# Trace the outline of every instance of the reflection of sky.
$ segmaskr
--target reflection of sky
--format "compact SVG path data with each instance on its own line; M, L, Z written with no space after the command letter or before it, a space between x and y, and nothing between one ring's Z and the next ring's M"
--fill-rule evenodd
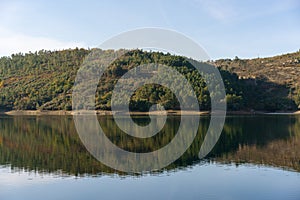
M11 199L65 199L166 199L273 199L300 199L300 173L285 171L279 169L253 166L253 165L234 166L210 164L210 165L195 166L183 171L165 173L157 176L151 175L140 177L129 177L125 178L104 176L95 178L88 177L80 178L69 177L65 178L49 175L44 175L25 172L19 172L13 173L7 168L0 169L0 199L10 200Z
M15 188L13 189L31 186L33 186L36 184L45 184L57 181L58 179L54 177L58 177L60 175L45 174L33 172L28 172L24 170L13 170L9 167L0 167L0 186L1 186L0 190L2 193L4 188Z

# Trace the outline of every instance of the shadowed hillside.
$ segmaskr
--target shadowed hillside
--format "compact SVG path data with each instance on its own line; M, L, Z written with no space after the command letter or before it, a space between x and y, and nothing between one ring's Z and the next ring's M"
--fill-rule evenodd
M300 71L300 51L296 52L272 57L265 58L247 59L239 59L237 56L234 60L228 59L222 59L215 61L216 66L221 67L221 68L230 72L235 73L239 76L239 79L246 80L247 82L255 84L258 80L264 80L272 84L262 84L261 87L265 87L265 92L271 96L278 92L283 93L281 95L286 95L290 98L294 100L299 108L300 102L300 77L299 79ZM279 91L277 85L287 88Z

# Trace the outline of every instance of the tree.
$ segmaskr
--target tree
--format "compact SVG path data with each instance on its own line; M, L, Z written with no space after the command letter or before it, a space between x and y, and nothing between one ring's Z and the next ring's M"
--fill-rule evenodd
M240 110L243 106L243 98L240 96L236 96L234 93L233 95L227 94L226 97L227 104L227 108L230 110L235 110L233 111Z
M300 89L299 87L294 98L295 102L298 107L299 110L300 108Z

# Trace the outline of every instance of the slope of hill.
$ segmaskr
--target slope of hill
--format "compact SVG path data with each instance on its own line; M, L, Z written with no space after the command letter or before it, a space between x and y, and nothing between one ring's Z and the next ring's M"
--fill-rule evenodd
M0 58L0 110L71 110L72 87L78 70L84 59L92 50L80 49L76 48L62 51L41 51L33 53L21 54L14 54L10 57L4 57ZM296 110L300 103L300 98L299 79L297 79L300 69L300 52L269 58L246 60L237 59L233 60L219 60L212 63L219 67L226 89L228 108L230 110L252 110L279 111ZM203 78L184 57L154 52L146 52L138 50L126 51L124 55L112 63L101 79L96 92L96 100L95 104L97 109L106 110L110 110L110 102L112 91L117 80L127 71L139 65L149 63L156 63L171 66L185 76L192 86L197 96L201 110L210 110L210 94ZM153 103L158 103L162 105L167 109L180 109L178 102L174 95L170 90L159 85L147 85L138 89L131 98L131 110L147 111ZM112 51L104 51L109 54L119 53Z
M247 78L261 78L265 77L270 81L275 83L289 85L295 88L300 87L300 81L299 77L300 73L300 51L296 52L277 56L265 58L247 59L239 59L237 56L234 60L226 59L222 59L215 61L216 65L221 67L232 72L237 73L240 77Z
M288 89L284 93L288 93L288 97L294 100L299 107L300 103L300 49L298 52L292 53L271 57L266 58L246 59L239 59L237 56L234 60L226 59L222 59L215 61L216 66L220 67L222 69L227 70L238 75L240 79L244 79L250 81L265 80L268 82L284 86ZM266 88L265 92L272 96L275 92L277 88L271 85L267 86L262 86Z

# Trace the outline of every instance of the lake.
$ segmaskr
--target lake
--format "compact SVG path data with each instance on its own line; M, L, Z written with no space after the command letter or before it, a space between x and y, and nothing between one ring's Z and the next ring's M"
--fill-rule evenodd
M183 155L173 163L160 170L142 173L127 173L115 170L99 162L88 152L78 136L72 116L4 116L0 117L0 199L7 200L18 199L56 199L169 199L275 199L300 200L300 115L239 115L227 116L223 131L217 143L209 154L202 161L197 157L210 122L210 116L201 116L198 132L193 142ZM136 138L125 134L119 129L111 116L99 116L98 120L107 137L115 144L125 150L133 152L152 152L168 144L175 136L180 123L180 117L169 116L161 132L150 138ZM150 122L148 116L133 117L135 122L141 126Z

